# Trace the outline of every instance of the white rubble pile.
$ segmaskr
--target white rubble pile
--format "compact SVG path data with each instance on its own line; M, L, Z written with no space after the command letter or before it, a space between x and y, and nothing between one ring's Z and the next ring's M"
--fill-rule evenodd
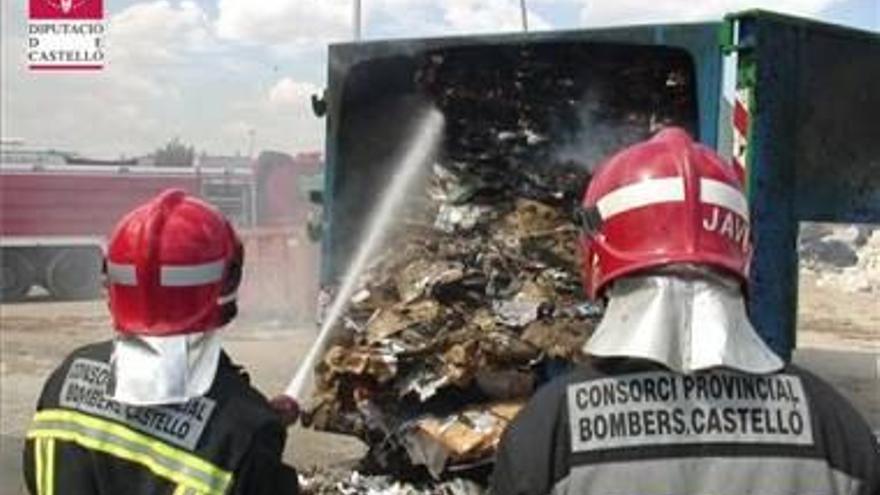
M827 227L817 233L815 228L811 228L807 240L802 233L800 249L802 263L801 271L816 275L818 286L832 288L850 293L880 293L880 228L850 225L846 226Z
M317 469L300 475L301 492L305 495L457 495L484 495L487 490L480 485L465 478L455 478L444 481L434 481L427 483L412 483L404 481L396 480L389 476L363 474L358 471L345 471L337 470Z

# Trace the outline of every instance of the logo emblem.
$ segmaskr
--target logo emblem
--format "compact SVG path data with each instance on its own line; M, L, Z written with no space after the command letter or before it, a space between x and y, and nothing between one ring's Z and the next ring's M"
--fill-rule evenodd
M104 64L103 38L105 33L103 0L29 0L29 12L27 53L28 67L32 70L52 71L67 70L101 70Z
M62 19L99 20L103 18L103 0L29 0L29 18L33 20L42 19Z

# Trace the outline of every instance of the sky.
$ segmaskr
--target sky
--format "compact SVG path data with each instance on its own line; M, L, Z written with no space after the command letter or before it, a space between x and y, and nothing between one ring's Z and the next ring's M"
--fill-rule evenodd
M255 150L271 149L289 152L322 150L325 121L312 115L310 96L321 91L326 82L327 44L352 38L352 0L104 0L108 30L106 67L95 73L51 73L27 71L25 60L25 35L27 27L27 2L23 0L0 0L0 36L2 40L2 77L0 81L0 130L2 137L23 139L29 147L60 149L103 158L144 155L175 137L211 154L247 153L252 130ZM642 23L717 20L728 12L757 7L880 32L880 0L527 0L530 30L571 29ZM363 39L405 38L459 34L511 32L521 29L520 0L363 0Z

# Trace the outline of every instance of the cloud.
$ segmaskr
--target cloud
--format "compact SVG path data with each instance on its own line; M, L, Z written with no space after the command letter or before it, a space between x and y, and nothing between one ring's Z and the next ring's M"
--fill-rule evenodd
M725 14L759 7L785 13L806 16L815 16L840 0L777 0L772 3L760 0L703 0L699 1L687 0L653 0L649 2L642 0L582 0L581 19L584 26L601 26L669 22L691 22L705 20L720 20Z
M311 95L321 92L316 85L306 82L298 82L289 77L284 77L272 86L269 92L268 98L271 103L281 105L301 105L306 106L310 104L310 99Z
M211 24L207 16L197 3L190 1L185 1L173 6L168 0L156 1L132 5L110 19L108 29L108 44L113 63L120 64L152 65L184 62L186 54L209 50L214 44Z
M107 57L105 69L92 73L38 73L27 70L23 49L11 49L5 52L3 72L4 132L25 138L31 146L65 149L101 156L130 155L148 152L175 134L187 138L206 126L200 122L210 109L200 104L201 93L222 93L212 72L213 54L223 52L225 48L212 33L212 23L198 4L188 1L173 3L166 0L157 0L134 4L109 17L106 39ZM23 39L3 30L4 49L9 42L16 47L23 46ZM27 25L24 11L8 22L21 26Z
M431 0L377 0L375 8L382 13L397 17L401 30L406 31L406 26L420 23L425 24L426 19L431 19L430 30L426 33L419 29L418 35L441 35L519 31L522 27L522 12L519 0L446 0L442 2L435 2ZM551 24L529 7L528 16L529 29L549 29Z
M450 0L444 3L444 19L450 30L457 33L479 32L516 31L522 29L522 14L519 0ZM528 11L528 29L536 30L547 29L551 27L550 23L533 11Z
M352 35L353 5L352 1L304 0L289 1L285 0L220 0L218 6L219 14L216 24L218 36L228 39L257 43L270 43L305 46L350 39ZM378 33L379 37L424 36L511 31L521 30L521 14L519 0L446 0L439 2L432 0L363 0L362 10L365 37L372 38ZM537 13L529 11L529 29L547 29L552 25Z
M259 43L270 43L305 44L320 43L351 36L351 20L353 11L348 1L314 0L220 0L218 7L219 14L216 23L217 32L220 37L232 40Z
M326 43L351 37L352 0L221 0L207 8L205 0L127 0L116 5L108 21L107 50L107 68L96 74L45 74L28 72L23 61L26 21L26 2L2 2L0 33L3 42L2 111L4 134L22 136L35 146L49 146L105 155L148 153L174 135L214 153L246 149L248 131L255 130L258 150L264 147L290 151L321 148L324 123L312 115L308 97L320 91L320 82L326 74ZM827 18L829 12L852 11L850 4L873 0L778 0L774 3L740 0L527 0L531 30L565 27L720 19L723 14L760 5L785 12ZM436 36L521 30L520 0L363 0L366 38Z
M320 88L313 83L297 80L289 75L280 78L265 91L245 94L228 104L225 122L218 130L217 139L223 139L227 143L238 143L243 146L245 138L251 130L255 131L256 150L269 149L285 151L323 150L323 122L313 114L310 101L311 95L320 92Z

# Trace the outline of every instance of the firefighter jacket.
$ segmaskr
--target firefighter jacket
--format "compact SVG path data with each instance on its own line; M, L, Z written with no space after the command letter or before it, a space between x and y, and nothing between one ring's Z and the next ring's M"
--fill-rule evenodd
M719 369L684 375L643 360L603 359L581 367L541 388L508 428L500 444L492 480L493 495L587 494L592 495L731 495L754 494L795 495L813 494L880 495L880 452L869 427L848 402L831 387L813 375L792 365L770 375L755 375Z
M113 346L109 341L80 348L68 357L53 373L44 387L33 422L27 434L23 461L26 485L32 495L103 494L145 495L150 494L188 495L223 494L296 494L298 490L296 472L281 461L286 435L285 429L263 396L250 386L248 377L222 352L214 381L208 393L181 404L145 407L126 405L109 399L104 393L111 375L109 361Z

